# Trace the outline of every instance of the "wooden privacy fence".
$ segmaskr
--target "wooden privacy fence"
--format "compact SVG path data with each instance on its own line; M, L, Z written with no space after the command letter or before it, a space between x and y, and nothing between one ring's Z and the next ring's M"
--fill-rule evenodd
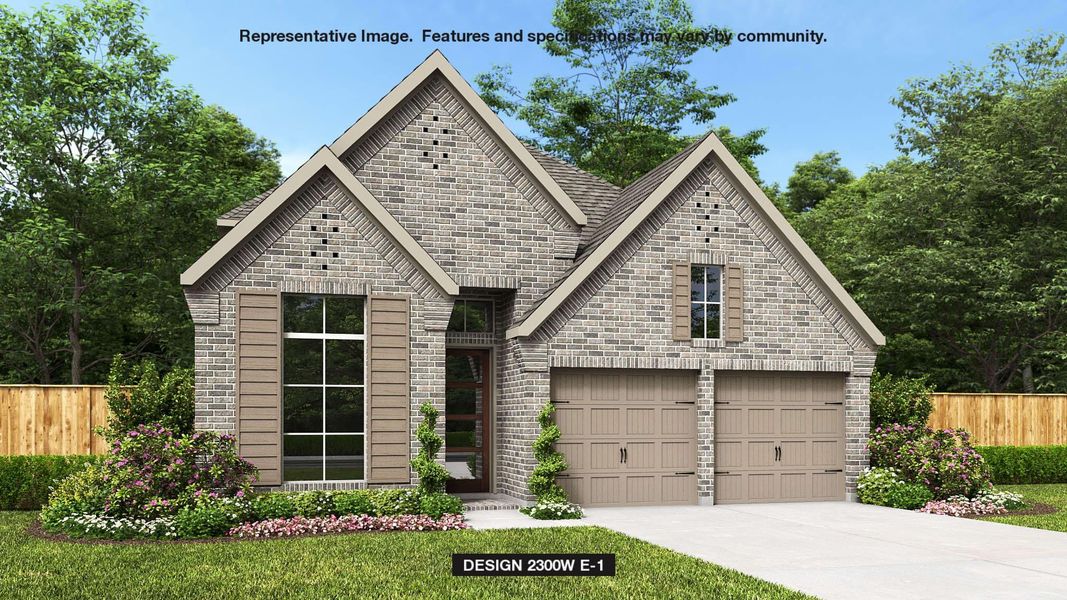
M932 395L933 411L929 419L929 426L936 428L964 428L972 434L972 442L977 445L1067 445L1067 394L982 394L936 393Z
M95 427L106 425L107 407L104 397L105 386L71 385L46 386L42 385L0 385L0 455L50 455L93 454L105 453L107 443L93 432Z

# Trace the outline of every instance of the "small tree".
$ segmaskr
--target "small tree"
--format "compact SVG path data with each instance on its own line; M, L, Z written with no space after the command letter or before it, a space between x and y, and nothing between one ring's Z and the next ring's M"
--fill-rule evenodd
M541 410L538 416L538 421L541 428L541 432L533 445L534 456L537 463L529 479L528 488L537 498L539 503L552 502L567 502L568 498L565 490L556 483L556 477L568 468L565 457L555 449L555 444L561 436L560 428L553 422L554 405L549 401Z
M416 431L416 436L421 445L417 455L411 462L412 469L416 472L419 478L419 491L426 494L440 493L444 491L446 483L450 476L449 472L436 461L436 457L443 443L443 439L436 432L436 428L439 412L434 406L427 402L420 405L420 413L423 418Z
M101 432L107 440L114 441L141 425L154 423L172 431L176 436L192 433L194 428L195 398L195 383L192 369L176 368L161 377L159 370L154 361L147 359L131 367L121 355L116 355L111 365L105 397L109 409L108 428Z
M925 426L932 409L932 401L930 395L934 389L928 385L925 377L919 378L897 377L890 374L882 374L876 371L872 376L870 390L870 426L872 431L880 426L896 424Z

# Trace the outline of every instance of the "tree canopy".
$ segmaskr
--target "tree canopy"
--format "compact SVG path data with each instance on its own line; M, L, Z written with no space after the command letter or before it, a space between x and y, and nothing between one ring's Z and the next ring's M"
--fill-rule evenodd
M986 67L959 66L936 78L911 80L893 102L902 112L896 138L903 157L838 188L808 212L793 217L798 229L889 337L878 361L881 369L899 374L928 374L940 390L1002 390L1010 389L1067 390L1067 173L1067 65L1062 36L1046 36L997 47Z
M533 144L619 186L627 185L685 147L693 138L680 134L683 123L711 124L718 110L735 99L713 85L699 86L686 68L701 49L719 50L723 45L711 38L701 43L683 35L711 29L695 24L691 9L684 0L558 0L553 12L552 25L561 33L569 34L565 41L549 41L542 46L549 55L564 59L573 72L563 76L543 75L535 78L524 93L512 81L510 67L498 66L474 78L484 100L498 112L516 117L531 127ZM736 136L725 127L717 132L738 159L753 175L758 175L751 157L766 152L760 141L762 129ZM638 39L640 34L652 31L671 33L676 41L644 43ZM620 34L610 39L594 38L596 33Z
M143 8L127 0L89 0L79 6L46 7L25 14L0 6L0 219L4 233L0 238L0 341L5 349L0 374L5 381L71 382L102 381L112 355L157 354L169 363L192 361L192 327L178 282L180 272L208 247L215 236L214 218L221 212L277 183L280 176L275 148L220 107L206 106L190 89L176 87L165 78L171 58L161 53L143 31Z

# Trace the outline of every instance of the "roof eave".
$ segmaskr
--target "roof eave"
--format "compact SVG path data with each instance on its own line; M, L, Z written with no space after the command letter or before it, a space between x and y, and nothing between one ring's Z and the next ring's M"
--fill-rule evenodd
M691 153L641 204L593 252L586 260L520 323L506 331L506 339L531 336L636 228L703 160L712 155L718 158L732 180L756 201L757 206L767 219L781 241L790 247L851 323L872 350L885 345L885 337L766 196L761 189L714 134L710 134Z
M284 204L291 197L322 170L327 169L337 179L342 188L359 202L378 226L382 228L445 294L458 295L459 286L408 233L373 195L339 160L328 147L323 146L295 172L265 198L249 215L242 219L180 276L180 283L184 286L195 286L216 266L233 253L243 241L255 234Z

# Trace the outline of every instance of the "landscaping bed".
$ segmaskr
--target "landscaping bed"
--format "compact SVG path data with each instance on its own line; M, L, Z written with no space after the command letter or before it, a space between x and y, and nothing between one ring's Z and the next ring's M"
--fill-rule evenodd
M1062 532L1067 532L1067 484L1036 484L1034 485L1020 485L1002 486L1002 489L1021 494L1032 510L1013 512L1003 515L980 517L986 520L1021 526L1044 529ZM1049 506L1052 510L1035 510Z
M601 528L579 527L486 531L449 531L412 534L334 535L254 542L73 544L37 538L26 534L34 513L0 513L0 556L0 598L179 598L204 597L251 598L362 597L399 598L639 598L798 599L810 596ZM451 577L451 553L614 553L617 557L616 577Z

